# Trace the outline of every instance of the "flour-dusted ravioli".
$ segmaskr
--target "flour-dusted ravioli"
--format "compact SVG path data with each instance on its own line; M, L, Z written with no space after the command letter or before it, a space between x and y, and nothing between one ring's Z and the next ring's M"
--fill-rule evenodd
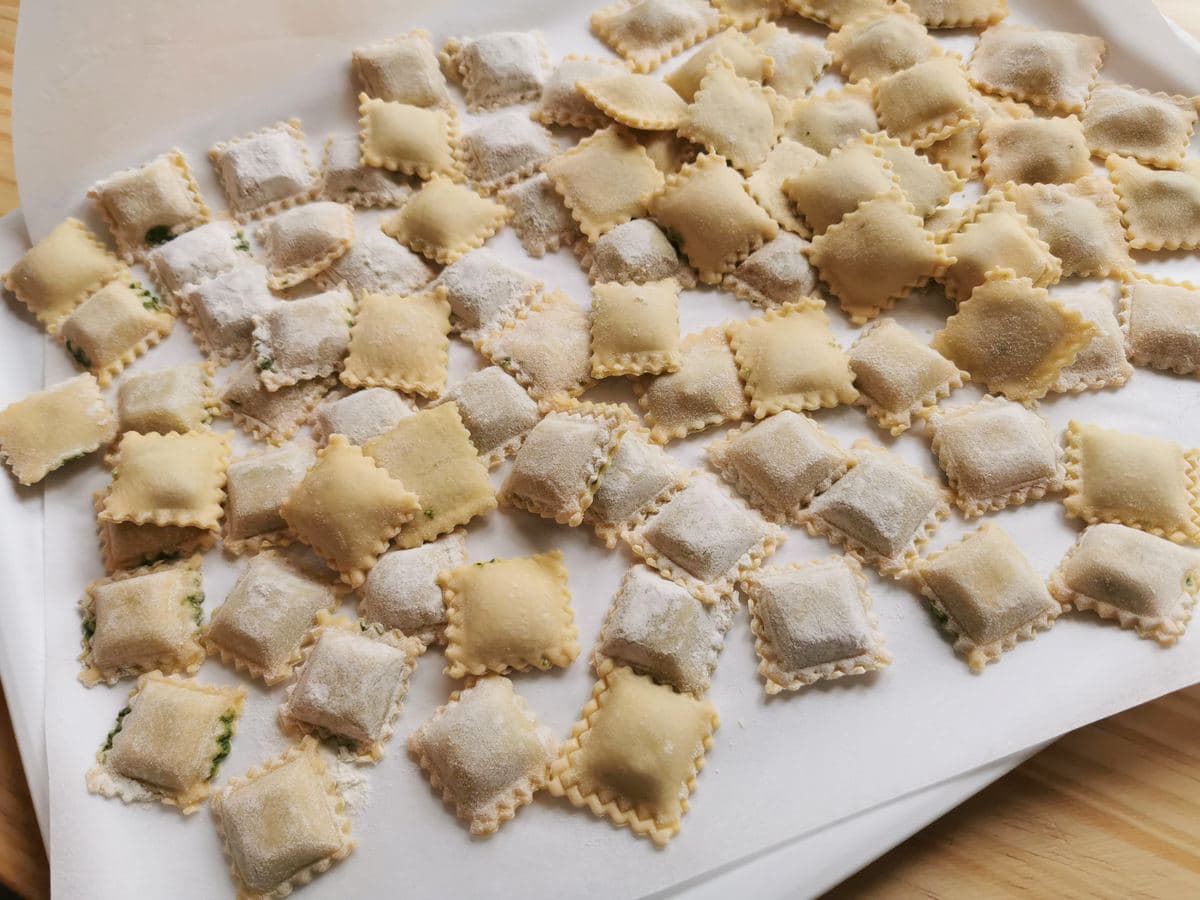
M416 491L419 508L415 518L403 525L394 542L404 548L417 546L491 511L496 507L495 493L488 479L487 470L473 444L455 403L448 402L420 411L404 419L392 430L364 444L365 452L392 475Z
M783 228L803 237L809 237L811 232L801 216L797 214L784 187L803 170L820 162L823 157L816 151L790 138L785 137L777 142L764 161L747 180L751 194L763 209Z
M1196 98L1154 93L1124 85L1110 84L1097 84L1091 93L1082 117L1083 128L1088 145L1093 155L1104 158L1111 154L1132 157L1143 164L1164 168L1177 168L1183 161L1200 113Z
M627 429L631 416L625 407L612 404L570 402L556 404L531 430L516 455L501 493L502 499L508 504L572 527L580 525L603 475Z
M458 180L463 176L459 145L459 124L457 114L453 109L428 108L369 97L364 93L359 95L359 118L361 161L364 165L428 179L437 173Z
M268 550L252 556L223 602L212 614L203 635L203 642L210 655L218 657L226 664L271 686L291 677L293 666L302 659L302 643L320 611L332 612L342 599L330 582L330 574L321 561L310 552L294 546L285 552Z
M987 28L1003 20L1008 15L1007 0L907 0L907 4L913 12L928 28Z
M282 515L282 504L303 479L317 459L311 447L298 443L233 460L228 468L226 514L223 546L226 551L236 554L258 551L265 547L287 545L292 539Z
M1185 375L1200 372L1200 289L1188 282L1173 282L1138 274L1126 278L1122 286L1120 320L1129 359L1135 364Z
M1187 250L1200 249L1200 165L1192 159L1180 170L1157 170L1146 167L1133 160L1111 155L1105 160L1110 177L1116 189L1123 222L1131 248L1143 250Z
M944 139L974 117L970 85L960 60L953 56L939 56L922 62L883 78L874 85L874 101L879 121L888 132L910 146L922 148Z
M512 184L538 171L541 165L558 153L559 146L546 128L530 118L524 111L511 111L492 116L465 134L461 140L467 175L475 186L488 193Z
M788 409L799 411L852 403L859 397L853 385L854 376L845 353L833 335L823 301L810 298L803 301L768 310L764 315L727 325L727 333L753 414L758 419Z
M765 308L780 308L787 304L798 303L817 292L818 278L808 258L809 243L794 234L782 232L751 254L734 270L725 276L723 286L739 298Z
M636 835L649 838L656 846L665 846L680 830L682 817L720 720L712 704L678 692L620 665L602 674L561 752L552 765L548 791L554 796L565 796L574 806L589 808L596 816L607 817L616 825L630 827Z
M468 823L472 836L485 836L495 832L506 821L512 819L518 809L530 803L534 793L544 787L558 746L550 730L540 724L506 677L490 676L478 679L466 690L453 692L448 703L438 708L433 717L410 735L408 748L446 803L454 805L457 816Z
M718 479L707 473L697 472L677 491L634 527L621 536L639 558L707 604L713 604L732 594L737 581L773 554L785 538L784 532L726 491Z
M125 267L81 221L69 217L53 229L30 249L5 273L4 284L47 330L53 333L61 321L82 301L106 283L125 274Z
M645 566L635 565L628 570L611 604L593 654L593 664L600 675L609 671L614 663L626 665L682 692L701 697L707 691L728 631L737 609L737 598L727 597L712 606L706 606L681 586L664 578Z
M438 574L446 606L446 674L453 678L557 667L567 667L578 655L580 650L568 582L568 574L561 551L556 550L532 556L468 564Z
M794 173L783 185L784 192L801 214L812 234L821 234L858 208L861 203L888 192L898 185L891 164L877 147L860 139L834 149L829 156Z
M537 401L546 401L558 394L577 395L591 385L590 336L587 313L563 293L553 292L539 296L530 306L521 308L501 329L484 336L478 347L484 356L513 376Z
M271 214L317 197L321 188L321 177L311 160L305 137L299 120L291 119L215 145L209 150L209 157L235 216L240 221Z
M780 18L786 12L786 6L783 0L713 0L713 4L720 12L722 24L741 29L751 29L761 23Z
M640 144L628 133L613 125L586 138L574 147L546 163L543 168L585 235L593 243L612 228L645 213L649 200L663 186L663 176Z
M950 513L948 492L937 483L887 450L859 441L854 444L855 454L851 468L827 490L813 499L801 519L809 534L822 536L845 549L852 557L896 579L911 572L920 550Z
M479 249L465 255L444 269L435 284L438 292L450 303L452 327L473 343L477 343L482 336L498 330L522 308L530 304L542 290L543 284L532 276L514 267L490 249Z
M341 367L350 343L354 312L353 296L345 287L271 306L266 312L254 316L253 343L253 357L264 387L272 392L297 383L330 376Z
M672 278L640 285L605 282L594 286L591 313L591 375L597 379L615 376L655 375L678 370L681 358L680 349L678 297L680 285Z
M639 130L660 131L678 129L687 119L687 102L670 86L661 79L653 76L629 72L602 75L598 78L580 81L578 87L583 96L610 118L620 124Z
M179 235L208 221L210 213L185 157L180 150L172 150L137 168L125 169L94 185L88 191L89 198L93 200L113 235L123 258L131 263L148 249L168 242Z
M490 366L469 375L446 392L445 400L454 402L458 407L461 418L481 459L488 468L494 468L506 457L516 452L541 416L538 405L519 383L499 366Z
M351 61L354 74L362 90L372 97L422 107L451 107L451 98L428 32L422 29L416 30L354 50Z
M1171 646L1181 637L1192 615L1200 588L1200 555L1193 548L1184 548L1162 538L1118 524L1097 524L1086 528L1050 579L1049 591L1063 606L1092 611L1104 619L1116 620L1122 628L1134 628L1140 637L1155 640L1164 646Z
M352 444L361 445L370 439L391 430L404 418L414 413L416 409L412 401L387 388L368 388L330 398L315 409L310 420L314 438L324 445L333 434L344 434Z
M273 294L268 285L268 272L264 266L246 263L196 284L187 285L180 296L180 307L193 337L202 351L217 364L226 363L249 352L251 348L255 317L281 305L282 301Z
M326 270L337 259L345 255L355 239L353 207L328 201L316 201L299 207L288 209L267 220L256 233L263 246L269 274L268 283L274 289L281 290L295 286Z
M115 684L119 679L154 670L195 674L206 656L199 641L204 595L200 556L193 556L181 564L165 563L121 573L89 584L80 606L83 630L80 680L89 688L99 683Z
M587 245L581 264L594 284L609 282L628 284L644 284L672 278L683 288L695 288L696 282L695 275L687 264L680 260L675 248L659 226L649 219L635 219L612 228L594 243Z
M941 47L928 33L922 23L903 2L871 12L847 24L829 36L827 46L832 54L833 61L848 81L879 80L944 53Z
M93 373L102 387L108 385L124 368L146 352L172 330L176 319L159 297L135 281L114 280L97 290L60 322L55 335L79 365Z
M1200 543L1200 451L1185 449L1173 441L1144 435L1130 434L1071 421L1066 432L1067 471L1065 507L1067 514L1091 524L1106 522L1122 524L1180 543L1185 542Z
M437 580L440 573L466 564L468 555L463 531L456 530L433 542L409 549L391 550L380 557L360 589L359 616L368 622L377 623L388 629L397 629L427 645L444 642L445 609L442 592Z
M241 897L284 897L347 857L355 846L342 794L312 738L307 737L281 755L231 780L211 801L216 824Z
M953 171L945 168L883 132L862 136L862 142L877 149L884 160L890 164L892 173L900 188L913 206L916 214L924 219L928 218L954 194L963 188L966 183Z
M927 230L911 204L898 189L865 202L812 241L808 257L853 324L862 324L876 317L932 278L940 277L953 261Z
M593 14L590 19L591 31L631 64L636 71L646 72L716 32L720 26L720 14L705 0L619 0Z
M1023 504L1062 489L1066 475L1062 452L1043 417L1035 410L1014 402L986 395L982 400L966 406L945 410L931 419L932 438L931 447L955 495L956 505L968 516L979 516L986 512Z
M436 175L423 185L396 215L384 221L382 228L384 232L412 250L441 264L451 264L468 252L480 247L504 225L509 215L507 208L497 201L484 197L444 176Z
M45 476L68 462L85 456L112 440L117 432L117 418L105 399L94 376L85 373L30 395L0 410L0 456L21 485L30 485L40 482Z
M116 452L111 487L99 516L100 521L197 527L216 532L220 526L232 437L228 433L194 432L146 435L130 431L122 436Z
M595 58L573 54L567 56L556 65L545 80L539 101L531 114L532 119L546 125L556 125L594 130L605 127L609 122L608 117L577 90L579 83L628 71L624 64L616 60Z
M890 0L786 0L790 9L798 15L817 21L833 29L840 29L855 20L886 10L890 4Z
M399 631L352 621L318 612L317 627L308 635L305 656L279 710L279 719L285 733L315 736L336 743L340 754L356 762L373 763L382 758L384 746L393 733L423 644Z
M249 261L250 246L243 231L230 221L216 220L199 226L166 243L153 248L146 254L145 263L161 290L166 294L177 297L187 288L223 274Z
M965 122L947 138L923 148L921 152L933 161L953 171L963 178L971 178L977 175L981 164L980 134L983 123L995 118L1028 118L1034 115L1033 110L1025 104L972 91L970 99L974 110L974 118Z
M328 200L360 208L401 206L415 190L411 179L399 173L363 164L360 138L356 135L340 134L331 136L326 140L322 163L323 197Z
M988 27L982 35L971 57L969 71L972 81L979 89L1029 103L1055 113L1079 113L1083 111L1106 49L1105 41L1098 37L1005 24Z
M347 252L315 277L317 282L325 291L343 285L356 295L371 293L395 294L405 296L415 293L432 281L437 273L425 259L394 240L378 228L370 227L359 234Z
M651 214L668 235L673 237L704 283L716 285L747 256L779 233L779 227L754 199L744 178L719 155L702 154L695 162L684 166L679 173L669 176L664 187L650 202Z
M218 409L212 381L214 369L210 363L200 363L180 366L129 376L122 380L118 389L117 407L120 433L128 431L166 433L205 430ZM64 424L57 420L54 427L61 428Z
M631 528L675 490L682 487L686 471L664 449L650 442L648 431L631 425L621 439L595 490L591 504L585 513L585 520L610 549L616 546L620 535L625 530Z
M820 78L832 59L827 49L821 44L805 40L788 29L769 22L762 22L747 35L772 59L773 71L764 82L780 95L795 100L804 97Z
M213 686L152 670L140 677L96 757L98 763L86 773L88 791L127 802L160 802L188 816L198 810L210 793L210 785L227 755L245 702L246 689Z
M501 200L511 212L511 224L526 253L537 258L577 242L581 235L570 211L546 174L541 171L533 176L501 190L499 194Z
M874 104L872 86L865 81L841 89L794 100L791 117L785 132L786 136L825 155L864 132L873 133L881 128Z
M718 58L723 58L741 78L761 85L773 72L773 61L767 53L746 35L730 27L702 45L699 49L676 70L664 76L663 81L668 85L688 104L692 103L710 69Z
M97 521L97 538L105 571L109 576L122 571L180 559L190 554L204 552L216 542L217 533L196 527L163 526ZM93 493L93 507L98 517L110 488Z
M428 398L439 397L446 384L448 368L450 309L448 302L435 292L408 297L382 294L366 294L361 297L350 334L348 353L340 377L342 383L350 387L387 387Z
M1080 350L1073 363L1063 369L1051 390L1057 393L1070 393L1119 387L1127 382L1134 372L1126 356L1125 340L1120 322L1114 308L1115 285L1106 284L1099 287L1083 288L1068 292L1060 291L1053 298L1076 311L1095 327L1095 333L1090 342Z
M826 490L849 469L852 459L817 423L801 414L785 410L756 423L747 423L707 446L708 461L728 482L769 520L778 523L800 521L801 512L815 496Z
M221 393L220 400L222 411L231 418L234 424L253 437L278 446L292 437L332 386L332 379L314 379L283 387L273 392L266 389L259 377L260 373L255 359L250 358L243 361Z
M849 365L855 377L855 386L859 392L858 402L882 428L897 436L912 426L914 419L926 420L939 402L971 377L893 319L880 319L868 326L848 351Z
M916 576L921 590L945 628L955 638L954 649L965 657L972 671L978 673L989 663L998 661L1003 653L1014 648L1019 640L1033 640L1037 632L1051 628L1063 608L1050 594L1043 580L1008 534L999 526L987 523L953 544L917 563Z
M1009 269L995 269L947 321L945 327L933 337L933 348L964 369L990 392L1000 393L1013 400L1024 401L1042 398L1056 382L1062 370L1073 363L1080 351L1089 345L1097 329L1078 312L1057 301L1027 278L1018 278Z
M1006 193L1049 248L1051 254L1061 261L1063 276L1109 276L1130 270L1133 265L1121 220L1121 214L1111 185L1104 179L1087 177L1072 184L1023 184L1006 187Z
M1093 171L1089 150L1079 119L1073 115L1064 117L1006 119L1002 117L994 117L981 125L981 162L984 180L989 188L999 187L1009 182L1033 184L1067 184L1089 176Z
M967 299L976 288L984 283L989 272L998 268L1010 269L1018 277L1030 278L1038 288L1059 282L1062 275L1062 264L1012 202L997 191L991 191L975 204L954 231L940 237L945 251L952 260L942 277L947 297L956 303Z
M769 695L797 690L821 680L870 673L892 663L868 594L866 579L858 562L851 557L837 556L802 564L766 567L750 573L740 586L746 591L764 691Z
M475 112L539 99L549 62L543 39L539 33L507 31L499 31L472 38L447 40L440 55L444 70L462 83L468 110Z

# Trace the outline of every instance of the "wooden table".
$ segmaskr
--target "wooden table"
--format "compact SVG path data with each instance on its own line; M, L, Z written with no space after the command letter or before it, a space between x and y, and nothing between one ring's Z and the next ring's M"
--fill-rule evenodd
M1200 685L1071 733L832 891L832 897L989 897L996 896L1179 897L1200 895ZM0 882L28 900L49 897L49 873L7 712L0 693ZM18 206L11 146L11 72L19 0L0 0L0 214ZM1200 13L1191 0L1160 0L1165 7L1177 7L1200 35Z

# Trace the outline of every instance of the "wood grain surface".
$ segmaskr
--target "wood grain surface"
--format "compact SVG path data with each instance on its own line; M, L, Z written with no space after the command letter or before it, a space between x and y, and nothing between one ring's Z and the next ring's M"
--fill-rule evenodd
M1036 897L1167 898L1200 896L1200 685L1071 733L833 890L829 897L936 898ZM0 693L0 883L28 900L49 897L49 874L7 712ZM18 206L11 145L12 63L19 0L0 0L0 213ZM1199 0L1158 0L1184 23L1200 35Z

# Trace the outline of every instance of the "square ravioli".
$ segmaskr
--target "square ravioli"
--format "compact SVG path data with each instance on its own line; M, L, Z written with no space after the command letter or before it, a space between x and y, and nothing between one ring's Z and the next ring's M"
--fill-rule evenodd
M462 148L467 175L475 186L488 194L536 173L544 163L558 153L559 147L552 134L544 127L530 118L523 110L497 114L466 133L462 139Z
M359 616L367 622L376 623L388 629L396 629L426 645L444 642L445 609L442 592L437 580L440 573L465 565L468 557L464 532L457 530L433 542L409 549L388 551L378 560L360 589Z
M806 238L811 236L811 229L795 208L785 188L789 182L804 170L822 161L822 154L789 137L784 137L777 142L759 168L748 177L747 181L751 194L759 204L783 229Z
M667 578L684 587L705 603L714 604L733 593L737 581L773 554L784 539L783 531L730 495L713 476L697 472L649 516L622 535L636 555Z
M50 473L70 461L84 457L113 439L117 433L117 418L105 399L94 376L85 373L30 395L0 410L0 456L21 485L37 484Z
M287 497L281 509L282 517L294 534L311 548L353 588L361 585L367 573L404 525L422 510L416 497L399 478L394 477L381 465L341 435L333 435L324 449L318 452L316 463Z
M590 333L587 313L565 294L554 292L538 296L530 305L521 308L500 328L480 339L478 348L484 356L510 374L540 403L558 395L577 396L591 385Z
M669 131L677 129L687 120L687 102L668 84L658 77L630 72L615 72L579 82L578 87L583 96L615 122L630 128L647 131Z
M292 539L282 515L282 505L317 460L311 447L296 444L262 452L234 460L228 470L226 514L223 546L226 551L235 554L259 551L265 547L287 545Z
M533 119L543 124L597 130L609 125L609 118L593 105L578 89L578 83L628 71L628 67L618 60L595 58L583 55L569 54L556 64L545 80L538 103L530 114Z
M854 324L863 324L876 317L932 278L940 277L953 260L935 240L909 202L898 189L861 204L841 221L814 239L810 248L809 259Z
M472 836L484 836L495 832L504 822L512 819L518 809L530 803L534 793L546 785L550 764L558 749L552 732L539 722L507 678L492 676L478 679L470 687L453 693L448 703L438 708L433 717L410 735L408 750L427 774L432 786L469 826Z
M844 351L833 336L823 301L810 299L767 311L764 315L727 326L727 336L755 418L760 419L786 409L801 411L852 403L858 399L858 391L853 387L854 376Z
M208 363L197 363L126 376L118 387L117 408L120 434L127 431L169 433L205 430L211 422L218 408L212 381L214 367Z
M476 345L483 335L500 330L522 308L528 306L543 289L542 282L511 265L493 251L485 248L470 252L445 268L435 283L435 288L450 304L452 329Z
M651 428L651 440L663 444L715 425L743 418L750 410L740 379L738 367L723 328L717 327L684 337L681 343L681 358L678 371L653 377L645 382L634 382L634 390L647 423Z
M194 339L202 351L218 365L229 362L250 352L255 317L282 305L282 301L270 291L266 267L248 262L196 284L187 284L180 297L180 307Z
M384 221L382 228L384 232L412 250L441 264L452 263L471 250L480 247L504 225L508 218L508 210L499 202L481 196L468 188L440 175L434 175L413 195L395 216Z
M145 264L164 294L177 297L188 287L214 278L250 261L250 247L243 230L230 221L216 220L199 226L166 243L155 247L146 254Z
M950 513L948 492L937 483L890 452L862 441L854 445L855 454L850 469L828 489L810 503L800 522L812 536L819 535L844 548L850 556L892 578L898 578L910 573L920 550Z
M1065 117L1008 119L996 116L983 123L980 130L983 179L990 189L1010 182L1032 184L1068 184L1092 174L1091 156L1079 119L1073 115Z
M532 429L516 454L501 493L502 498L506 503L572 527L580 525L608 465L628 426L631 416L623 406L573 402L555 405Z
M761 22L747 34L772 60L773 70L764 82L779 94L793 100L804 97L818 81L832 60L831 54L822 44L807 41L788 29L769 22Z
M230 781L211 801L216 823L240 896L251 897L284 897L350 855L354 847L344 800L313 739L308 737L279 756Z
M120 171L90 188L87 195L96 205L114 237L123 258L131 263L148 249L168 242L179 235L208 221L209 211L185 157L179 150L172 150L139 167Z
M791 118L785 132L786 136L824 155L864 132L873 133L882 128L876 114L872 86L864 81L841 89L798 99L793 102Z
M126 274L126 268L81 221L69 217L58 225L26 252L4 275L4 285L50 333L54 333L62 320L87 297L110 281Z
M448 40L440 54L443 69L461 81L468 110L475 112L539 99L549 62L541 34L528 32L498 31L473 38Z
M858 562L851 557L837 556L802 564L766 567L750 573L741 584L747 595L760 672L767 695L799 690L818 681L873 672L890 665L891 660L868 594L866 579Z
M269 275L268 282L273 289L282 290L293 287L328 269L333 262L347 253L355 238L354 215L352 206L328 201L315 201L308 204L281 212L266 221L256 233L263 247Z
M1195 98L1155 93L1118 84L1097 84L1091 93L1082 117L1083 128L1088 145L1093 155L1104 158L1111 154L1132 157L1143 164L1164 168L1176 168L1183 162L1200 112Z
M84 639L80 680L88 687L104 682L111 685L123 678L155 670L195 674L206 656L199 640L203 613L204 590L200 556L193 556L182 563L164 563L120 573L89 584L80 606Z
M719 56L707 69L694 96L683 115L678 131L680 136L703 146L710 153L721 155L746 175L752 174L766 159L769 152L782 134L790 112L790 103L769 88L741 75L729 60Z
M1062 611L1061 605L1051 596L1043 580L1008 534L999 526L989 523L917 564L916 575L922 593L929 601L936 616L955 639L954 650L965 657L972 671L979 674L988 663L999 661L1003 653L1014 648L1019 640L1032 640L1037 632L1050 628Z
M1123 525L1105 523L1086 528L1050 579L1049 591L1063 606L1092 611L1103 619L1116 620L1121 628L1134 628L1140 637L1155 640L1163 646L1171 646L1181 637L1191 617L1200 589L1200 556L1195 549L1181 547L1167 540Z
M365 625L319 612L316 627L309 635L305 656L279 710L279 720L286 733L312 736L332 741L343 756L358 762L373 763L382 758L384 746L394 731L423 644L395 630L386 630L378 625Z
M767 309L779 309L789 304L802 303L818 291L818 276L808 259L809 242L789 232L781 232L776 238L766 243L740 263L737 268L725 276L722 286L741 299Z
M1107 277L1132 269L1133 265L1114 191L1110 183L1103 179L1088 177L1071 184L1060 185L1026 184L1008 186L1005 192L1047 245L1052 255L1061 261L1063 276L1096 276Z
M980 138L982 123L995 118L1028 118L1034 115L1033 110L1025 104L973 91L971 97L975 120L965 123L948 137L920 150L930 160L954 172L963 178L972 178L978 175L981 161Z
M1067 473L1065 507L1067 514L1091 524L1106 522L1122 524L1177 542L1200 543L1200 451L1185 449L1173 441L1144 435L1130 434L1071 421L1066 432Z
M744 178L721 157L713 154L701 154L694 163L687 164L676 174L669 176L664 187L650 202L650 214L681 249L704 283L716 285L747 256L778 235L779 227L754 199Z
M336 288L327 292L274 305L253 318L253 358L263 385L270 393L301 382L328 377L341 368L351 340L354 312L353 297L347 288Z
M271 214L318 197L322 185L320 173L312 163L300 120L291 119L215 145L208 153L235 217L240 221Z
M979 89L1029 103L1056 114L1082 113L1107 47L1103 39L1091 36L998 23L986 29L975 48L969 63L970 80Z
M614 227L644 214L649 201L663 185L663 176L639 142L629 133L615 124L585 138L574 147L548 161L543 167L586 237L593 243Z
M537 259L546 254L571 245L581 238L573 217L545 172L538 172L531 177L503 189L499 193L500 199L511 212L511 224L526 252Z
M395 538L396 544L404 549L418 546L488 513L496 507L495 493L488 478L487 468L480 459L454 402L447 402L437 406L425 408L401 421L390 431L367 442L363 450L393 476L416 491L417 512L410 522L404 523Z
M180 559L189 554L208 550L216 541L216 533L193 527L139 525L131 523L114 523L97 521L96 532L105 571L109 576L122 571ZM93 493L93 507L98 516L102 508L109 489Z
M929 28L987 28L1003 20L1008 15L1007 0L907 0L907 4L915 15Z
M746 424L707 446L708 461L736 490L772 522L800 521L803 509L816 496L826 490L849 469L852 459L816 422L797 412L782 411L759 422Z
M599 675L611 670L614 663L628 666L678 690L699 697L709 689L713 672L738 606L736 598L727 597L711 607L703 604L684 588L642 565L634 565L625 575L610 607L593 654L593 663Z
M437 579L443 590L446 613L446 674L453 678L527 670L532 667L544 670L569 665L580 653L566 569L561 552L557 550L524 558L498 559L466 565L440 573Z
M592 244L584 244L581 264L594 284L609 282L625 284L644 284L673 277L682 288L692 289L697 285L694 273L679 257L674 246L659 226L649 219L642 218L632 220L612 228Z
M454 109L427 108L373 98L364 93L359 95L359 117L361 162L364 166L382 169L427 180L436 173L458 181L462 176L462 155L457 114Z
M596 489L591 504L585 514L585 520L610 549L615 548L622 532L633 527L676 490L683 486L686 472L680 464L661 447L650 441L648 432L632 425L623 436Z
M932 58L883 78L874 87L874 103L879 122L887 132L910 146L922 148L944 139L974 116L970 85L960 60L954 56L945 55Z
M885 10L889 5L889 0L788 0L788 5L796 14L816 21L833 29L840 29L854 20Z
M955 495L956 505L968 516L1022 504L1062 489L1066 475L1062 452L1043 417L1036 411L1018 403L986 395L977 403L946 410L932 418L931 448Z
M416 409L412 401L387 388L368 388L338 395L327 400L315 410L310 418L314 438L323 446L333 434L344 434L352 444L361 445L372 438L390 431L404 418L414 413Z
M428 32L422 29L416 29L399 36L356 49L352 53L352 69L359 85L369 96L421 107L450 107L452 100Z
M445 387L448 369L450 310L449 303L435 292L408 297L380 294L365 294L360 298L349 340L348 351L340 377L341 382L348 387L385 387L429 398L438 398Z
M106 386L131 363L150 349L171 331L176 318L157 296L136 281L118 281L114 280L97 290L60 322L56 336L79 365L93 373L102 387Z
M249 676L273 685L290 678L294 665L301 661L303 639L313 626L319 611L333 611L342 600L330 582L328 571L319 559L298 547L284 552L268 550L251 557L222 604L211 615L202 639L208 653Z
M218 687L153 671L141 676L96 757L98 763L86 773L88 791L127 802L158 802L177 808L186 816L200 809L223 760L227 757L246 696L245 688Z
M350 134L338 134L326 139L322 162L323 197L328 200L360 208L400 206L410 197L415 189L411 179L401 174L363 164L359 136Z
M1131 248L1145 250L1200 250L1200 163L1190 159L1180 170L1158 170L1149 168L1129 159L1110 155L1105 161L1110 177L1116 189L1123 222Z
M118 445L112 475L112 485L98 518L103 522L146 524L195 527L217 532L222 518L231 442L229 433L198 432L159 434L129 432L123 435Z
M1120 324L1129 358L1135 364L1185 375L1200 372L1200 289L1188 282L1174 282L1141 275L1131 276L1123 282L1120 305Z
M833 57L833 62L850 83L862 80L876 81L943 54L941 47L928 33L925 27L906 5L897 5L869 13L851 22L829 36L827 46Z
M914 419L926 420L939 402L971 377L893 319L880 319L867 327L847 352L849 363L859 395L858 403L866 408L867 415L896 437L910 428Z
M828 157L796 171L783 185L783 192L803 218L810 232L819 235L853 211L863 202L890 191L897 183L890 162L884 159L881 149L866 141L864 136L833 150Z
M468 376L448 390L444 399L456 403L462 420L481 459L488 468L493 468L505 458L517 451L541 415L537 404L517 381L499 366L489 366Z
M594 287L591 314L591 375L598 379L615 376L654 375L677 370L680 363L678 294L680 285L672 278L641 284L600 283Z
M720 25L720 14L704 0L619 0L592 14L590 24L592 33L622 56L637 72L648 72L663 62L715 33Z
M973 290L970 297L934 336L931 346L966 371L989 392L1002 394L1012 400L1024 401L1040 399L1056 384L1063 369L1072 364L1097 333L1097 328L1077 311L1056 300L1027 278L1017 278L1010 269L994 269L989 272L985 282Z
M575 806L589 808L596 816L607 817L616 825L630 827L636 835L648 838L662 848L680 831L681 821L719 721L715 708L709 703L661 685L620 665L602 675L572 732L551 768L550 794L565 797Z
M415 293L435 279L436 270L426 259L397 242L378 228L368 227L358 235L348 251L315 277L317 282L325 291L342 285L356 295L367 293L382 293L407 295Z
M220 400L223 413L231 418L234 425L256 439L275 445L281 445L293 436L332 386L331 379L315 379L280 388L273 392L267 390L260 380L258 366L253 358L247 358L234 374L221 393Z
M882 132L860 137L863 142L879 151L883 159L888 162L899 187L911 204L919 218L928 219L953 195L962 189L966 183L956 172L941 165L922 153Z
M731 66L735 74L753 83L761 85L773 72L773 62L770 56L748 36L730 26L702 45L682 65L662 78L662 82L671 88L687 104L692 104L709 70L720 57Z
M1127 382L1134 372L1126 356L1125 340L1120 322L1114 310L1113 285L1107 284L1098 288L1085 288L1068 292L1059 292L1055 298L1069 308L1076 309L1096 330L1089 344L1080 350L1073 363L1061 370L1051 390L1057 393L1073 393L1119 387Z

